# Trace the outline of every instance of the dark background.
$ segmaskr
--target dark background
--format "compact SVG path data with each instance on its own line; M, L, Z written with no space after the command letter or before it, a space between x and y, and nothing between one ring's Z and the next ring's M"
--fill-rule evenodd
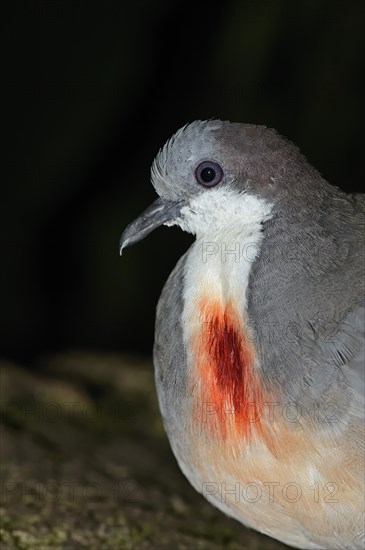
M327 179L347 191L359 190L363 182L364 132L364 38L364 2L229 0L221 3L166 0L119 2L41 2L18 6L12 18L3 23L9 36L4 62L10 70L2 85L10 91L10 102L2 105L10 114L12 132L3 136L13 150L6 160L7 172L2 203L1 338L1 355L31 364L40 353L72 349L152 351L155 306L162 286L176 262L193 239L177 229L161 228L119 258L118 243L122 229L156 198L148 176L154 155L172 133L186 122L210 117L270 125L298 144L304 153Z

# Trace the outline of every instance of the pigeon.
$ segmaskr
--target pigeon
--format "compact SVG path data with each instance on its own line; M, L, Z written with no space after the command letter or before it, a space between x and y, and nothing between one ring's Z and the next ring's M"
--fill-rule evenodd
M364 549L364 319L364 226L365 202L363 194L347 194L328 183L291 142L266 126L210 120L193 122L180 129L157 154L151 169L151 181L159 197L141 216L127 227L120 240L120 249L139 241L160 225L177 226L195 236L195 241L177 264L165 284L157 306L154 352L155 382L164 426L179 467L195 489L221 511L249 527L298 549Z

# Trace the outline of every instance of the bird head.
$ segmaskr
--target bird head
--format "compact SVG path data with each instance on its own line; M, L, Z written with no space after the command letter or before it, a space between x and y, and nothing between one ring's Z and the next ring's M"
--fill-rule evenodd
M178 130L159 152L152 165L151 180L159 198L133 222L123 232L120 242L120 250L142 239L160 225L178 225L184 230L198 236L212 236L212 232L226 231L233 226L262 223L286 209L294 211L300 203L300 208L309 211L323 193L325 182L300 153L297 147L273 130L266 127L215 120L193 122Z

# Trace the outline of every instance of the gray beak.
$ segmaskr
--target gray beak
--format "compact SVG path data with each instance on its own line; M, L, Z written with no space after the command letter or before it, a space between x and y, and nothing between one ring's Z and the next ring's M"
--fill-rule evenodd
M181 209L184 205L184 201L168 201L158 197L136 220L129 224L122 234L119 244L120 248L120 254L122 254L123 249L141 240L151 232L158 227L179 217Z

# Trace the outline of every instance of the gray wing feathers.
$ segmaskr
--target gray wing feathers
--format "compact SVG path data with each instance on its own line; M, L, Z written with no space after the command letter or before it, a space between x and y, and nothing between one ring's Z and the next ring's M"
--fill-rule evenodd
M186 391L186 351L184 343L182 323L183 301L183 286L184 268L187 252L178 262L168 279L164 287L159 300L156 313L155 339L154 350L154 360L156 384L161 411L167 433L176 429L180 426L182 413L181 409Z
M278 217L270 221L264 229L264 239L260 253L252 268L248 296L249 315L256 334L257 349L266 384L285 388L284 394L295 401L308 402L324 398L335 398L339 401L344 401L343 407L354 398L358 402L364 402L364 221L365 200L363 195L348 196L338 193L329 204L309 217L304 214L293 212L285 219Z

